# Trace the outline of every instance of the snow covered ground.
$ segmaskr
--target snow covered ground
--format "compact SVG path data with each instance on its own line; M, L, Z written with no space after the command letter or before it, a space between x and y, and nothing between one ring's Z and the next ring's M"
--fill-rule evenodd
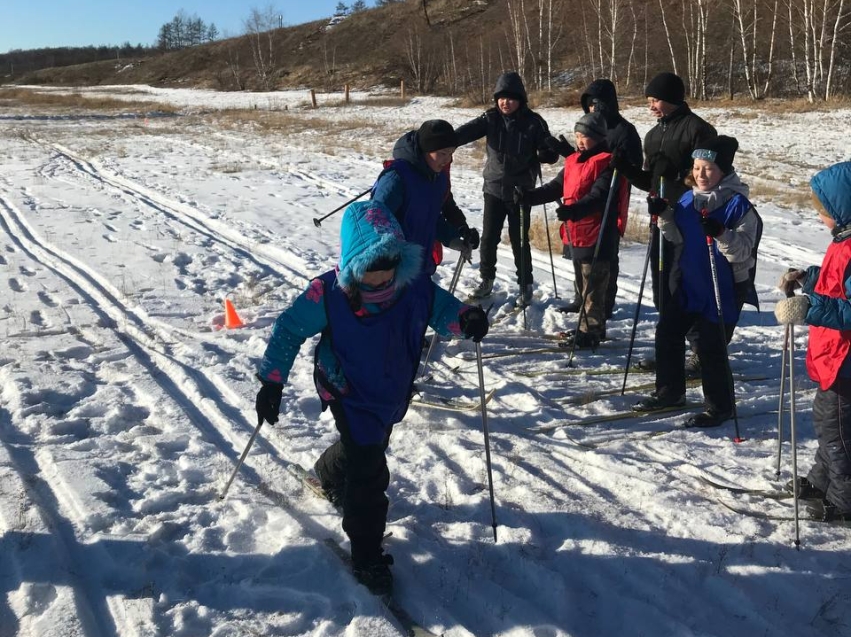
M294 462L308 467L336 435L311 386L311 344L306 344L285 391L281 424L263 429L225 501L217 498L254 427L255 370L274 320L308 281L335 264L340 214L315 227L312 221L370 186L396 138L425 119L442 117L457 125L479 113L429 97L401 107L359 105L304 111L305 92L244 96L196 91L157 91L152 100L172 101L185 110L175 117L118 116L0 107L0 637L87 636L399 635L400 627L379 601L355 583L325 540L344 540L334 508L305 490L288 469ZM480 412L413 408L392 436L388 551L394 554L398 604L434 634L526 636L851 635L849 529L802 521L797 551L791 501L728 493L701 480L775 491L791 476L789 438L782 446L782 476L775 477L782 330L773 319L774 283L785 267L819 263L830 237L806 202L806 183L816 170L847 157L849 111L793 115L713 108L699 112L742 145L736 161L765 222L758 276L762 313L746 310L731 346L740 419L744 443L732 443L733 424L709 431L681 430L682 414L581 425L579 419L626 410L640 390L588 402L589 392L619 389L623 376L580 373L624 364L646 247L623 245L619 300L607 343L595 353L577 353L578 374L564 375L566 355L540 336L572 327L575 317L558 313L548 256L534 253L538 299L524 316L508 312L507 299L514 294L510 249L501 246L493 329L483 344L485 388L497 392L488 405L498 537L493 540ZM476 402L480 392L472 343L438 344L426 396ZM453 169L453 191L472 224L481 227L481 150L463 148ZM800 331L795 359L799 466L808 470L816 447L811 424L812 385L802 370L806 335ZM289 104L287 127L271 132L253 119L239 122L216 108L278 108ZM645 307L639 324L636 356L651 354L655 312ZM554 133L570 133L579 109L542 109ZM222 330L224 298L232 299L246 326ZM560 294L572 288L570 263L554 259ZM653 123L644 108L624 111L643 135ZM470 291L477 279L476 264L461 271L459 294ZM456 262L449 252L437 275L448 286ZM646 375L630 375L630 386L653 381ZM127 86L93 91L127 95ZM523 354L490 358L513 348ZM734 512L724 504L769 517Z

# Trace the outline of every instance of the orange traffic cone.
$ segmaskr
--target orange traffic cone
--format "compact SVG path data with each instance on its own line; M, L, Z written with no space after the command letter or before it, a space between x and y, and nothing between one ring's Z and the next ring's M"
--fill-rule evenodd
M237 313L231 301L226 299L224 303L225 311L225 317L224 326L229 329L241 327L244 325Z

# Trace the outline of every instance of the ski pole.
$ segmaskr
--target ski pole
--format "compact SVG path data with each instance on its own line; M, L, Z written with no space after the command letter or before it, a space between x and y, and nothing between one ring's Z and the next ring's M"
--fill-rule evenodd
M527 242L525 218L524 210L521 203L518 207L518 213L520 216L520 229L521 233L520 240L520 261L521 281L520 300L522 308L524 331L528 331L527 314L527 306L525 296L526 285L525 254L525 246Z
M778 430L777 453L777 459L775 476L779 479L781 471L780 467L781 463L782 447L782 427L784 402L785 384L787 369L787 359L789 340L789 327L788 323L785 327L781 361L781 372L779 397L777 426Z
M586 309L586 304L591 288L595 267L602 242L603 237L607 228L607 223L618 175L618 170L614 168L609 190L593 255L591 265L587 279L584 283L583 296L573 341L568 360L567 366L571 367L575 351L577 339L582 323L584 317L587 324Z
M547 215L546 202L543 205L543 213L545 224L545 230L547 238L547 243L553 281L554 297L556 299L560 299L557 290L557 286L554 265L553 255ZM543 186L542 173L540 163L538 167L540 185Z
M783 412L784 388L786 376L787 358L790 334L790 329L787 323L784 332L784 338L781 361L781 373L778 410L778 442L777 449L776 478L780 478L781 469L780 469L782 449L782 424ZM788 291L785 298L790 298L794 295L794 291Z
M621 393L621 395L624 395L632 357L638 321L640 314L641 306L651 254L653 232L657 225L657 217L653 215L650 222L650 228L651 238L648 239L648 244L645 257L642 276L634 315L632 328Z
M744 442L740 435L734 385L732 373L729 361L728 347L721 303L717 269L714 248L714 239L710 236L706 236L706 242L708 249L714 292L719 323L720 334L723 345L725 364L728 381L728 389L732 406L735 428L735 435L733 440L736 443Z
M448 290L450 294L453 294L457 285L463 265L464 258L462 253L459 258ZM423 368L421 374L421 378L425 375L431 354L436 343L440 338L439 334L435 331L432 336L432 338L423 363Z
M333 215L350 204L354 202L363 197L371 192L372 188L370 188L344 203L327 214L320 218L314 218L313 221L314 225L318 228L321 227L321 222Z
M481 409L484 437L486 457L486 463L488 479L494 541L497 542L497 524L495 510L495 505L489 439L489 435L487 419L486 400L484 385L482 357L481 343L477 341L476 348L477 362L479 381Z
M262 417L258 415L258 423L251 436L234 469L228 481L219 497L222 501L226 496L230 487L245 459L254 442L254 441L260 430L264 421Z
M794 354L795 350L794 333L794 325L789 323L789 381L790 411L790 429L792 456L793 493L794 505L795 529L795 538L794 542L796 549L800 550L799 507L799 488L797 474L796 432L794 374Z
M659 252L658 265L658 310L660 322L662 317L664 302L665 283L664 260L664 236L659 227L657 221L656 230L656 235L658 238L658 248ZM665 182L664 177L660 176L659 181L659 194L660 198L664 199L665 194Z

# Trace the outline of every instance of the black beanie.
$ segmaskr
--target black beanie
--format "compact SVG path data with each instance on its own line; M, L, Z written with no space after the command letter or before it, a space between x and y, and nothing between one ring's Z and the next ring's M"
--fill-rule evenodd
M454 148L458 146L457 137L453 127L447 121L438 119L425 121L418 130L417 134L417 138L420 150L425 153L433 152L445 148Z
M709 139L699 143L692 154L692 159L701 159L713 162L720 168L725 175L730 174L733 170L733 163L736 152L739 146L737 139L729 136L720 135Z
M682 79L674 73L664 72L655 76L648 84L645 90L645 97L652 97L676 105L682 104L685 100L685 88Z
M598 112L586 114L578 120L573 130L598 141L606 139L608 129L604 115Z

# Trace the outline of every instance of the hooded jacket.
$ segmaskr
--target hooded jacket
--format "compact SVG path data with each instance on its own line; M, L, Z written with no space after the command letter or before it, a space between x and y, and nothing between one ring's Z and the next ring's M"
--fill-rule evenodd
M824 390L829 389L839 376L851 378L851 300L851 212L851 162L844 162L832 166L816 174L811 181L812 190L825 210L836 223L833 233L834 238L827 250L821 266L810 268L803 289L811 302L806 317L806 322L810 327L806 362L809 376Z
M706 239L700 220L703 213L721 222L727 229L712 242L724 321L728 327L738 322L739 312L736 296L736 285L749 285L749 302L755 302L754 278L756 262L755 257L762 229L762 222L748 198L749 189L734 172L724 177L712 191L706 193L695 188L682 196L673 211L659 216L659 226L666 239L674 245L674 262L668 278L672 294L678 294L683 309L687 312L699 313L712 322L718 322L718 311L715 300L713 278Z
M467 225L465 217L456 204L451 193L448 168L440 173L435 173L428 165L418 144L416 131L410 131L397 140L393 149L393 161L386 163L385 168L376 180L372 190L372 199L390 210L402 226L406 239L420 245L429 254L436 240L447 247L451 241L459 236L459 230ZM435 272L436 264L432 259L426 259L424 263L425 270L430 274Z
M379 444L387 437L390 427L404 417L421 353L422 341L427 324L445 337L460 336L460 315L469 308L434 283L421 271L422 247L405 240L400 226L390 211L375 202L356 202L347 208L342 221L340 258L336 268L312 280L305 291L277 319L257 375L263 380L285 383L299 349L307 338L321 334L314 356L314 381L324 408L332 401L339 401L347 416L355 442L362 445ZM399 257L391 298L379 304L360 303L361 279L372 263L380 257Z
M494 102L501 95L508 94L518 98L522 105L511 116L504 116L495 105L480 116L456 129L459 145L464 145L486 136L486 159L483 171L484 182L483 191L506 202L513 201L514 186L518 186L526 190L533 189L540 172L540 163L553 164L558 158L558 154L545 146L543 141L551 135L544 119L528 107L526 90L519 75L513 71L499 76L494 91Z
M589 114L592 101L596 99L601 103L602 109L598 106L595 112L601 112L605 119L608 129L606 140L610 151L622 153L631 164L639 167L642 163L642 146L641 139L634 125L625 119L619 112L619 105L614 84L609 79L598 79L591 83L581 97L580 102L584 112Z

